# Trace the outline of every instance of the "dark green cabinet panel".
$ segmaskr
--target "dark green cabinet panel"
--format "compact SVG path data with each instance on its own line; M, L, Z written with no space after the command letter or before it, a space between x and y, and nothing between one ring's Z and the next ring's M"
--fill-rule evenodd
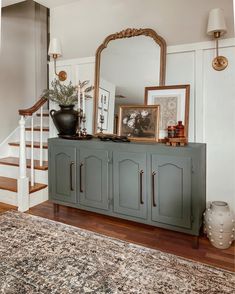
M146 184L146 154L140 153L129 153L113 152L113 172L114 206L114 211L119 213L145 219L147 216Z
M158 155L152 155L152 220L155 221L171 225L187 228L191 228L191 175L192 169L191 162L191 158L187 157L164 156Z
M50 197L53 199L59 200L65 202L72 203L76 203L76 148L72 147L54 146L54 148L50 150L49 163L49 171L50 179L49 183Z
M49 149L49 199L56 204L66 205L107 215L126 219L163 228L182 232L198 236L202 223L202 216L206 206L206 144L189 143L186 147L171 148L162 144L140 143L127 143L102 142L95 138L91 141L65 140L51 137L48 141Z
M79 185L80 193L80 199L79 203L86 206L109 210L109 197L108 193L109 183L109 155L108 151L102 150L80 148L80 161L79 165L80 181Z

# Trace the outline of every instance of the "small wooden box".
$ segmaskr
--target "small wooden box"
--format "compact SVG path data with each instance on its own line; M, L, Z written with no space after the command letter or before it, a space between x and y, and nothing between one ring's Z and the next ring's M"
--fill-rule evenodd
M169 146L177 147L178 146L182 147L186 145L188 144L186 143L188 143L186 138L184 137L180 138L166 138L166 145Z

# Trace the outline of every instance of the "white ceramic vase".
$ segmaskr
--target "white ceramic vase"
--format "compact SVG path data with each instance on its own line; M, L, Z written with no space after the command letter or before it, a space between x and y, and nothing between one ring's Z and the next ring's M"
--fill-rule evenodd
M204 231L209 239L212 245L217 248L221 249L225 249L229 248L232 243L234 239L235 231L235 217L233 213L229 208L228 204L226 202L218 201L214 201L208 207L204 214Z

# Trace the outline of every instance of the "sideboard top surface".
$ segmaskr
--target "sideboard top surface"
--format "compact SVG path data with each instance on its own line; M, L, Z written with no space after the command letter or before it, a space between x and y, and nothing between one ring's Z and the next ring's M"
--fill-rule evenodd
M123 143L119 143L109 141L107 142L100 141L99 139L95 138L91 140L70 140L58 138L51 138L48 140L49 144L58 144L66 146L82 147L84 146L87 148L91 147L92 149L93 147L100 148L110 150L129 150L133 149L139 151L157 152L158 151L169 151L179 153L189 152L193 152L197 150L205 150L206 146L206 144L202 143L190 143L187 145L183 147L176 147L168 146L164 144L160 143L137 142Z

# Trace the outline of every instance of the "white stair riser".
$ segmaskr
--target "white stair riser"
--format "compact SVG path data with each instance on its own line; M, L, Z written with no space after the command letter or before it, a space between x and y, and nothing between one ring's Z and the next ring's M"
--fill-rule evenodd
M36 116L34 116L34 126L40 126L40 117ZM48 127L49 125L49 117L43 117L43 126ZM29 118L26 123L26 127L31 127L31 118Z
M10 205L17 206L17 193L6 190L1 190L0 188L0 202Z
M34 131L34 141L39 142L40 142L40 132L38 131ZM47 142L47 141L49 137L49 132L43 132L43 137L42 135L43 142ZM31 141L31 131L26 131L26 141Z
M48 188L44 188L46 189L43 189L34 193L30 194L30 203L29 207L31 208L32 207L40 204L46 201L48 201L49 197L48 196Z
M19 178L19 168L15 166L1 165L0 166L0 175L4 177L7 177L17 179ZM48 184L48 173L47 171L35 170L35 182L44 184ZM27 175L29 178L30 180L30 169L27 169Z
M30 195L29 200L30 198L30 204L29 206L30 208L44 202L48 200L48 188L46 188L31 194ZM18 205L17 197L17 193L6 190L1 190L0 188L0 202L11 205L16 206Z
M19 147L11 146L10 145L9 152L9 156L15 157L19 157ZM39 148L34 148L34 158L35 160L39 160L40 158L40 152ZM43 149L43 160L46 161L48 160L48 151L47 149ZM26 148L26 156L29 160L31 157L31 148Z

